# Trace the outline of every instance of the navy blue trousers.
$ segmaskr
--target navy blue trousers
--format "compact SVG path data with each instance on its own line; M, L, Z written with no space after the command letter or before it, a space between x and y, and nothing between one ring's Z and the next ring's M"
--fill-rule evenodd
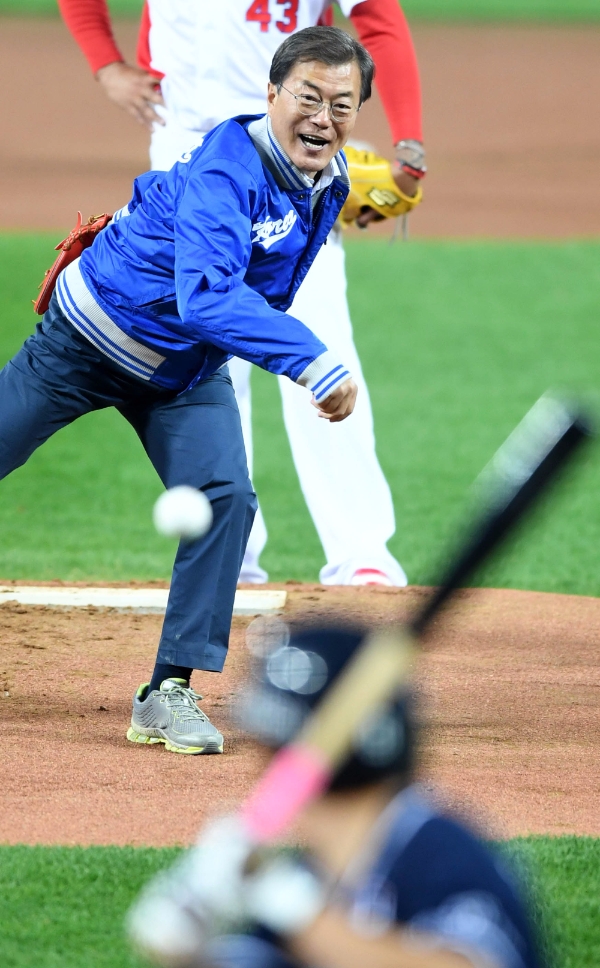
M211 502L214 517L212 529L200 540L180 543L176 556L166 614L157 656L159 662L210 671L221 671L226 657L237 578L257 505L249 478L238 409L227 367L180 395L151 385L128 374L98 351L63 315L54 296L45 316L14 358L0 371L0 479L23 464L46 439L83 414L114 406L134 428L165 487L186 484L203 490Z

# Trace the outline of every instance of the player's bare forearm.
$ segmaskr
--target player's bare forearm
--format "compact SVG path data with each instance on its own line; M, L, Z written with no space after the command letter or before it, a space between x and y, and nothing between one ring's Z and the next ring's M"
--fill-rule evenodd
M332 393L325 399L317 403L314 399L311 401L318 411L318 416L326 419L333 423L342 421L352 414L355 406L357 391L357 387L354 381L350 378L343 383Z
M417 193L419 185L419 180L408 172L401 170L393 170L393 177L395 182L402 192L410 197L414 197Z
M327 909L309 927L289 941L287 947L290 953L304 963L325 968L388 968L473 968L473 962L463 955L432 946L432 940L425 935L410 934L400 931L390 931L376 937L366 937L356 933L349 924L346 912Z
M154 109L153 105L165 105L156 77L140 68L118 61L109 64L99 69L95 76L109 99L131 115L139 123L151 129L155 122L165 124L163 120Z

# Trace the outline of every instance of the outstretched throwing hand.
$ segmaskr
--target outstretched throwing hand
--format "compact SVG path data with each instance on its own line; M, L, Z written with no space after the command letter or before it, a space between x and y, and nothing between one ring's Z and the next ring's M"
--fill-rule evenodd
M324 400L322 400L317 403L314 397L311 401L312 405L318 410L318 416L328 420L333 423L342 421L353 412L355 405L358 387L355 382L350 378L343 383L338 387Z

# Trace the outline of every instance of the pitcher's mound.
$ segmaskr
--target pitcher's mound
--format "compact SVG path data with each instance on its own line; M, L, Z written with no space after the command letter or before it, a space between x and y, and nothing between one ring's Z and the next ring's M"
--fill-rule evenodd
M125 740L133 692L149 676L160 631L162 616L93 608L66 610L6 602L0 607L1 649L0 716L4 766L0 805L0 842L161 845L191 842L204 816L236 807L260 771L260 755L231 723L230 702L249 671L245 632L251 617L235 618L229 659L222 675L195 673L193 685L207 697L202 706L227 737L224 756L184 757L167 753L163 747L134 746ZM461 592L450 612L439 619L419 669L424 723L423 782L440 787L443 797L460 804L502 836L532 832L600 835L599 788L600 690L598 676L598 642L600 638L600 599L486 589ZM319 614L385 624L406 615L425 593L423 589L335 588L287 583L288 598L285 615L294 618Z

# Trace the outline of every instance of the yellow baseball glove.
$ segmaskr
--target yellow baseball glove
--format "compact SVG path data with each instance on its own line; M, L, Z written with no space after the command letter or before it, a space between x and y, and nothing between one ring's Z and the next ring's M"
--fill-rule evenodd
M395 217L408 213L421 202L423 195L421 185L414 197L407 196L398 187L394 181L390 162L371 151L358 149L347 145L344 150L348 164L351 189L339 217L344 227L350 225L366 207L372 208L383 218Z

